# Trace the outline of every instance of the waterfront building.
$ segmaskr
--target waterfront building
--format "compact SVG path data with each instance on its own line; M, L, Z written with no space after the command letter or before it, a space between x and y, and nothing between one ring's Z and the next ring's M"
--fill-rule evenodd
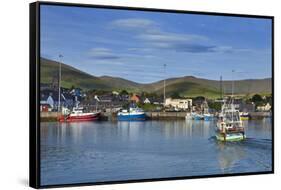
M268 102L266 105L261 106L257 106L257 110L260 111L270 111L271 110L271 106Z
M112 91L112 94L118 96L119 94L120 93L116 91Z
M58 97L59 95L57 91L49 90L42 90L40 94L40 105L44 105L48 104L52 109L57 109L58 107ZM65 93L61 93L60 96L61 102L61 106L67 107L71 107L74 106L74 98L71 94Z
M192 106L192 99L176 99L168 98L166 99L165 100L165 107L172 107L176 109L180 109L185 110L190 109Z

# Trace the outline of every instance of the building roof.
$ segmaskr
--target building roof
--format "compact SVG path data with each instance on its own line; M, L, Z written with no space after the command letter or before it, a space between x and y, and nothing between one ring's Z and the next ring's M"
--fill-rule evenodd
M58 91L57 91L46 89L47 90L42 90L40 93L40 100L42 101L46 101L50 95L52 97L54 101L58 101L58 95L59 97ZM61 93L61 101L70 100L74 100L74 98L71 94L67 93Z

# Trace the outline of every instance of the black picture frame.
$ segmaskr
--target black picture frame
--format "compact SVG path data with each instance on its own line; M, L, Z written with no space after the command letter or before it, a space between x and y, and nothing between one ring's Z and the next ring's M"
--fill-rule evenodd
M30 89L29 96L29 124L30 122L29 131L29 185L34 188L45 188L77 186L91 185L112 184L159 181L188 179L201 178L223 177L232 176L256 175L261 174L274 174L274 17L272 16L255 15L209 12L178 10L174 10L149 8L117 6L101 5L83 4L69 3L47 2L39 2L30 3L29 7L30 15L29 22L30 56L30 62L29 66L30 70L30 78L29 85ZM271 20L272 24L271 32L272 44L271 51L272 55L272 171L251 172L243 173L221 174L197 176L188 176L164 178L150 179L128 180L104 182L83 183L71 184L47 185L41 185L40 182L40 113L40 42L40 5L51 5L73 7L102 8L106 9L127 10L153 12L157 12L187 14L191 14L223 16L254 18L262 18Z

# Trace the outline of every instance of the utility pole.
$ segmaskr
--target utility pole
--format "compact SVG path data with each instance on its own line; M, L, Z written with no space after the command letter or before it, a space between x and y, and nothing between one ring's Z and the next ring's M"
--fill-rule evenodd
M58 81L59 85L58 83L59 88L58 91L59 89L58 102L58 112L62 111L61 110L61 64L63 56L63 55L60 54L59 57L60 61L59 62L59 83Z
M231 104L232 110L232 123L233 121L234 114L233 113L235 109L234 108L234 70L232 70L232 106Z
M163 67L164 65L164 82L163 95L163 104L165 108L166 93L166 66L168 65L164 64Z
M223 94L222 83L222 76L220 76L220 94L221 98L220 96L221 100L223 98Z

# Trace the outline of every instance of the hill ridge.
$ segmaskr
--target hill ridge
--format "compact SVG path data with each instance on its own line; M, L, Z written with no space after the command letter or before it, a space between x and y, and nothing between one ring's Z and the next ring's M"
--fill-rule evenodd
M119 77L107 76L105 75L100 77L92 75L88 73L66 64L62 63L62 86L70 88L72 86L78 87L87 90L93 89L110 90L125 90L133 92L139 92L144 91L148 92L161 93L163 92L163 80L161 80L146 84L139 83L126 79ZM220 81L216 80L200 78L194 76L189 75L181 77L166 78L166 91L167 95L177 93L184 96L203 95L219 96L220 92ZM271 87L272 88L271 78L265 78L263 79L249 79L235 80L235 93L238 94L267 93L272 93ZM51 83L58 74L58 63L59 62L44 58L41 58L41 83ZM231 88L232 81L227 80L223 82L224 93L229 93Z

